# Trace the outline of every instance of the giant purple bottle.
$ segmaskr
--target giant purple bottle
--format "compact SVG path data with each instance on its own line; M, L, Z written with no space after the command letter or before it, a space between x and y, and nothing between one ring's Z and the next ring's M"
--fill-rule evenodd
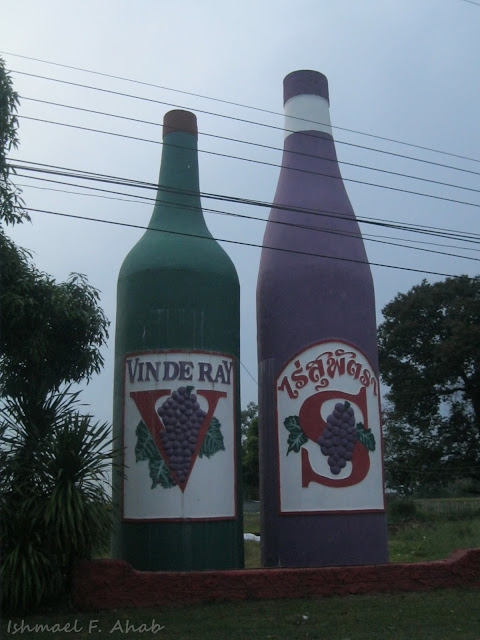
M359 227L340 174L330 123L328 81L319 72L302 70L288 74L284 80L285 125L284 153L275 198L265 233L257 289L257 312L259 376L259 433L260 437L262 562L266 566L313 566L382 563L388 560L386 519L384 499L377 347L373 281Z

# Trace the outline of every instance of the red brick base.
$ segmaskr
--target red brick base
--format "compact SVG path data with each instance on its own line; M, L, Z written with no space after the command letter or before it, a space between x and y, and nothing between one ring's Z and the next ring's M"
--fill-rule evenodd
M418 591L442 588L461 587L480 588L480 548L455 551L448 559L431 562L295 569L258 569L223 571L185 572L138 572L124 561L116 560L83 561L76 567L73 586L74 604L79 610L97 610L136 607L148 607L173 603L186 603L251 599L297 598L338 594L342 595L399 591Z

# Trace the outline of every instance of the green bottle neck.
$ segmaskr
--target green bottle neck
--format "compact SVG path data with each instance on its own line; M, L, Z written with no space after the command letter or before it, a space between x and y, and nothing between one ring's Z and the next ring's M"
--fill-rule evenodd
M204 219L200 200L197 138L193 134L182 131L174 131L164 136L160 174L155 206L148 229L158 229L208 237L212 237L207 227Z

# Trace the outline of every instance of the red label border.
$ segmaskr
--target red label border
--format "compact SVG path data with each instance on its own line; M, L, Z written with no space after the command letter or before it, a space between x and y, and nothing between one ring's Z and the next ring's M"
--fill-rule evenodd
M235 422L237 411L237 396L236 389L237 383L236 366L239 361L237 357L229 353L214 351L207 351L199 349L179 349L172 348L168 349L143 350L125 353L123 358L122 375L122 428L121 432L122 438L122 468L125 469L125 404L126 382L126 362L128 358L142 355L175 353L198 354L203 354L211 356L221 356L229 358L233 360L232 377L233 401L233 417ZM222 521L232 521L238 519L238 478L237 471L238 467L237 460L237 437L234 424L234 436L233 440L234 448L234 512L233 516L189 517L184 518L180 517L135 518L125 517L124 512L125 480L125 476L122 476L121 503L121 522L129 523L180 522L199 522Z
M379 374L364 351L351 342L338 338L330 338L314 342L300 349L283 364L276 373L274 382L275 386L275 412L276 440L277 472L276 484L277 486L277 516L295 516L347 514L372 513L385 513L386 509L385 484L385 474L383 456L383 433L381 417L381 399L379 379ZM380 445L382 453L381 458L382 493L383 497L383 508L373 509L350 509L326 510L322 509L302 511L282 511L281 505L280 488L280 463L279 426L278 406L277 397L277 387L280 375L285 370L288 365L306 351L320 345L333 342L341 343L359 352L365 359L376 376L378 385L378 408L380 419Z

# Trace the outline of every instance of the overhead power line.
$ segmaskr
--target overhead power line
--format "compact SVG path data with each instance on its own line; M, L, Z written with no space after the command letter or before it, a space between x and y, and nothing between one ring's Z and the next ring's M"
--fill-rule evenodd
M123 81L139 85L146 86L212 101L277 116L284 116L283 113L237 102L188 91L182 90L153 83L84 68L22 55L9 52L1 52L2 54L50 65ZM378 135L336 125L330 125L335 129L370 137L384 141L407 146L418 149L441 154L479 163L480 159L468 157L463 155L450 152ZM478 4L472 0L463 0L474 4ZM316 121L308 121L317 124L323 124ZM299 120L306 120L302 118L295 118Z
M66 177L97 182L157 191L158 187L157 183L152 183L91 172L82 170L73 169L40 163L31 162L30 165L12 165L12 169L43 173L53 176ZM364 217L357 217L358 222L389 228L435 236L446 237L470 243L477 243L480 238L480 234L475 234L470 231L465 232L426 225L413 225L400 222L377 218ZM333 217L340 219L351 220L351 216L326 210L296 207L293 209L289 206L221 194L201 192L200 197L251 206L256 206L270 208L274 207L280 210L301 212L324 217ZM163 191L170 191L187 194L189 192L163 187ZM110 190L95 188L97 190L111 193ZM114 192L119 195L133 195L120 192ZM72 186L81 186L77 184L63 183ZM94 188L82 186L81 188L90 189ZM19 160L11 159L15 162Z
M408 233L418 233L443 238L449 238L469 243L480 244L480 236L476 236L469 233L465 234L453 230L437 229L426 227L403 225L378 221L360 220L358 221L367 224L371 224L393 229L402 230ZM146 196L115 191L63 181L51 178L50 179L16 173L18 176L39 181L46 182L68 186L78 187L83 189L126 196L126 198L114 198L97 194L83 193L78 193L81 195L93 196L135 203L141 200L143 205L163 201ZM243 216L224 211L202 207L204 211L228 215L266 222L265 218L256 218L252 216ZM325 217L332 217L343 218L337 214L329 214L325 211L321 211L315 212L309 209L308 213ZM479 251L478 249L466 247L453 247L472 251ZM251 204L262 207L262 203L258 203L251 202L245 204ZM441 246L450 246L442 244L423 242L425 244L431 244ZM413 240L407 240L411 242L419 243L423 241ZM312 227L318 230L325 230L319 227ZM124 186L134 186L131 183ZM296 225L292 223L292 226L302 226Z
M349 237L360 240L393 246L418 251L479 262L480 258L420 247L403 244L386 239L377 239L383 236L372 236L365 234L355 234L342 231L307 225L301 225L293 223L281 221L271 221L271 223L294 228L299 228L327 234ZM252 221L257 221L265 223L265 219L258 217L202 207L203 211L215 214L230 216L236 218ZM147 198L141 195L142 201L128 200L124 199L123 201L131 202L135 204L151 205L153 203L167 204L170 206L180 206L183 208L194 208L183 205L177 205L155 198ZM44 190L57 191L74 195L83 195L93 197L100 197L114 200L123 200L114 197L104 196L97 194L88 194L66 190L61 190L43 187ZM43 188L33 185L17 185L20 186L32 186L33 188ZM469 249L478 252L480 249ZM386 235L382 238L388 238Z
M169 234L206 240L222 242L236 245L276 251L292 254L358 264L362 264L379 267L445 277L457 278L461 276L439 272L387 264L383 263L378 263L328 255L282 248L223 238L210 238L196 234L158 229L151 228L141 225L84 216L80 216L73 214L42 209L26 207L25 211L44 213L62 217L112 225Z
M211 151L199 149L200 153L231 159L239 160L243 161L281 169L286 168L301 173L316 175L338 180L346 181L366 186L388 190L458 204L465 206L480 208L480 203L475 203L422 192L419 192L390 185L384 185L357 179L331 175L331 174L291 167L287 167L273 163ZM167 144L161 141L154 140L87 127L43 119L26 116L19 116L20 118L67 127L75 129L97 133L160 145ZM480 193L480 190L468 187L463 187L446 183L424 179L428 182L433 182L440 185L450 187L454 187ZM181 146L168 143L168 146L182 148ZM403 176L408 178L421 179L413 176Z
M93 197L117 201L150 206L159 200L158 199L134 194L123 194L119 192L108 190L101 190L109 193L127 196L123 198L114 196L109 196L96 193L88 193L50 187L44 187L37 185L20 183L16 183L17 187L57 192L88 197ZM468 247L415 239L368 233L364 233L360 236L365 240L369 240L373 238L377 238L389 240L395 240L418 244L471 251L476 252L480 252L480 250L473 247ZM16 174L22 177L64 185L73 186L84 189L90 189L97 190L93 187L87 187L73 183L67 183L60 181L41 178L34 176L29 176L21 174ZM231 215L237 217L243 217L250 220L266 222L265 218L243 215L202 207L204 211L226 215ZM328 230L318 227L314 228L318 230ZM350 234L353 237L361 237L358 235ZM404 245L408 248L415 248L408 245ZM293 226L297 226L292 223L288 223ZM408 234L413 231L407 231Z
M253 381L258 387L258 382L246 367L243 363L243 362L240 361L241 366L242 366Z
M46 80L63 84L119 96L156 104L159 104L177 109L187 109L186 105L180 105L164 101L107 89L70 81L53 78L16 70L10 70L14 73ZM345 141L336 139L335 143L357 148L404 159L416 161L446 168L458 169L458 167L451 166L406 155ZM276 126L228 115L195 108L195 112L243 123L284 132L289 132L294 133L295 131L286 129L282 126ZM466 160L473 160L465 157ZM476 162L480 162L480 160L474 160Z
M405 174L384 169L360 164L297 151L290 151L289 154L304 157L323 160L332 163L384 173L395 176L418 180L444 186L448 186L461 189L472 190L468 187L446 183L414 175ZM87 108L39 99L21 95L21 99L49 105L108 117L159 127L164 126L159 122L155 122ZM280 152L284 150L282 148L250 141L210 133L203 131L199 131L199 135L207 137ZM480 176L480 171L476 171L442 164L441 167L455 170L465 173ZM60 123L49 120L37 119L41 121L68 126L76 126L71 124ZM21 115L20 117L28 119L36 119L29 116ZM158 143L158 140L146 140L153 143ZM104 131L104 133L113 133ZM472 189L479 192L480 190Z
M157 191L158 185L153 183L79 170L33 162L29 165L11 165L14 170L25 170L42 173L53 176L58 176L124 186ZM393 229L449 238L477 244L480 235L466 232L418 224L414 225L378 218L358 217L357 221L365 224L369 224ZM351 216L326 210L297 207L293 208L285 205L281 205L263 201L212 193L200 192L200 196L204 198L245 205L272 208L288 211L296 211L324 217L333 217L340 219L351 220ZM187 194L188 192L175 189L162 187L162 191L170 191ZM96 190L112 193L108 190L96 188ZM79 186L78 184L64 183L70 186ZM119 195L132 195L119 192L114 192ZM83 187L91 190L93 187ZM12 159L15 163L19 160Z

